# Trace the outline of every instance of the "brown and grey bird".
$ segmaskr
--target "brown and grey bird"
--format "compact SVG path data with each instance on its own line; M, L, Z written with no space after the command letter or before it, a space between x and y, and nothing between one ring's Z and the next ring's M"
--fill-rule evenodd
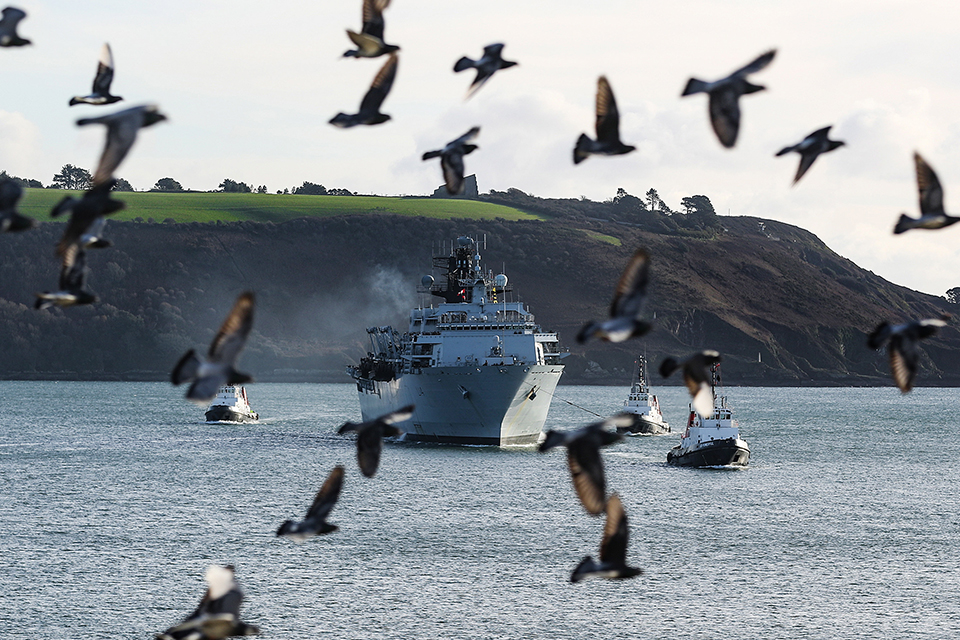
M921 214L920 218L912 218L905 214L901 215L894 229L894 234L900 234L912 229L939 229L953 224L960 221L960 217L946 214L944 210L943 197L943 190L936 174L919 154L915 152L914 156Z
M33 219L22 215L17 210L17 205L23 194L23 187L14 180L6 176L0 176L0 232L18 232L27 230L34 227L36 223Z
M351 41L358 47L354 50L349 50L344 53L344 57L359 57L373 58L399 50L399 46L384 43L384 19L382 13L390 4L390 0L363 0L362 11L362 25L361 32L357 33L348 29L347 34Z
M496 43L484 47L483 54L479 59L475 60L465 56L459 59L454 66L454 72L460 72L472 68L476 69L476 76L468 89L467 98L471 96L483 86L493 75L497 71L517 65L517 62L505 60L500 56L505 45L501 43Z
M97 297L85 289L87 273L85 251L76 244L71 244L61 257L61 266L58 291L48 291L36 294L35 309L45 309L53 306L66 307L91 304L96 303Z
M57 255L62 257L71 245L79 245L81 249L94 248L103 248L111 246L111 242L102 238L102 231L106 216L112 214L125 208L125 203L111 198L111 193L117 179L111 179L86 191L81 198L66 196L55 205L51 212L51 217L56 217L69 213L69 219L57 247Z
M20 37L17 32L17 28L20 21L25 18L27 14L23 10L13 7L5 7L0 14L3 17L0 20L0 47L9 47L22 46L31 44L30 40Z
M615 493L608 498L606 505L606 521L599 554L600 562L594 561L591 556L586 556L572 572L570 581L575 583L589 578L622 579L630 578L642 574L641 569L627 565L626 558L629 534L627 517L619 496Z
M338 465L333 469L315 497L305 516L304 520L300 521L287 520L283 522L276 532L276 537L286 537L298 542L302 542L311 537L326 534L338 530L337 526L327 522L326 518L336 503L341 492L345 470L343 466Z
M235 362L246 341L252 326L255 301L253 292L246 291L239 296L210 346L206 358L202 357L191 348L176 364L171 375L172 384L177 385L187 382L192 382L185 397L198 404L207 404L212 400L221 386L243 384L252 381L252 376L235 370Z
M260 632L259 628L241 621L239 611L243 598L243 594L235 578L234 567L229 565L223 567L212 565L207 569L205 576L208 587L197 608L180 623L155 636L157 640L222 640L228 637L256 635Z
M943 314L939 318L915 320L895 325L883 321L868 337L868 347L877 350L886 344L892 377L894 381L903 394L911 391L919 366L919 352L917 342L932 336L950 320L951 314Z
M713 413L714 401L711 380L711 368L720 362L721 358L719 351L705 350L694 354L682 361L669 357L662 362L659 370L661 375L665 378L669 377L674 371L681 368L684 381L692 398L693 407L701 417L707 417Z
M363 475L369 478L374 476L377 470L381 455L383 438L400 436L405 432L396 426L396 423L407 421L412 417L415 406L411 404L367 422L359 423L346 422L337 430L340 435L353 431L357 433L357 461Z
M829 132L832 127L828 126L811 133L798 144L781 149L775 156L781 156L792 151L799 153L801 157L799 166L793 182L794 186L811 166L820 154L830 152L845 144L843 141L829 140Z
M134 143L141 128L146 127L167 119L165 115L160 113L156 105L141 105L110 114L94 118L84 118L77 121L78 125L82 126L90 124L104 124L107 128L107 137L103 152L93 178L93 186L101 185L111 179L115 171L127 154Z
M741 118L739 96L765 90L764 86L751 84L746 77L763 69L773 60L776 50L772 50L763 54L747 65L720 80L709 82L691 78L683 91L682 97L702 92L709 93L709 113L712 126L722 145L730 149L736 144Z
M648 276L650 257L644 249L638 249L631 258L619 279L610 308L609 319L585 324L576 337L578 343L584 344L593 336L609 342L621 342L633 337L642 336L652 328L652 323L641 319L644 305L647 295Z
M619 129L619 114L612 90L605 76L599 76L596 97L596 141L585 134L581 134L576 143L573 153L574 164L578 164L591 155L617 155L624 154L634 151L637 147L621 143Z
M360 105L359 112L355 114L338 113L329 123L340 128L347 128L362 124L367 125L376 125L390 120L391 116L380 112L381 105L391 89L396 73L398 62L398 57L396 53L391 53L388 59L376 75L370 87L366 93Z
M566 446L568 462L574 488L586 511L592 515L602 514L606 504L605 481L604 469L600 453L600 448L623 440L623 436L616 432L616 427L632 427L636 417L625 412L571 431L548 430L538 448L539 452L545 452L557 446Z
M69 102L69 107L78 104L103 105L111 104L122 100L124 98L110 94L110 89L114 74L114 64L110 45L105 43L102 48L95 77L93 83L91 94L86 96L74 96Z
M475 126L462 136L450 142L442 149L424 153L422 157L423 161L439 156L441 160L441 165L447 192L452 195L462 194L464 187L464 175L465 169L463 157L478 148L473 142L479 134L480 126Z

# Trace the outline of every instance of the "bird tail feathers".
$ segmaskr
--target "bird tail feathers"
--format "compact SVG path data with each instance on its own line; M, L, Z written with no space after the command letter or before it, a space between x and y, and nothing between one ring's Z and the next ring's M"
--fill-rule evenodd
M442 152L440 149L435 151L430 151L423 154L422 160L426 160L441 156Z
M682 94L680 95L685 96L690 95L706 91L707 83L698 79L690 78Z
M890 324L887 322L883 322L876 327L872 333L868 336L867 343L871 349L879 349L887 340L890 334Z
M597 567L591 556L586 556L576 567L571 574L570 581L574 583L578 582L586 578L591 573L595 571Z
M460 72L467 69L475 67L476 63L471 59L464 56L458 60L455 64L454 69L455 72Z
M679 362L674 358L668 356L661 364L659 370L660 375L665 378L669 377L675 371L679 368Z
M195 378L200 365L200 360L195 351L191 349L181 358L175 366L171 374L171 380L174 385L178 385Z
M795 145L793 146L789 146L782 149L777 153L774 155L778 156L781 156L788 153L793 151L796 150L799 145Z
M573 159L575 164L578 164L584 160L590 155L589 151L592 145L592 140L585 134L581 134L576 143L573 153Z
M545 452L559 445L563 444L565 438L564 433L553 430L547 430L545 438L538 448L538 452Z
M905 214L901 214L899 219L895 226L894 231L895 234L901 234L915 227L914 222L916 221Z

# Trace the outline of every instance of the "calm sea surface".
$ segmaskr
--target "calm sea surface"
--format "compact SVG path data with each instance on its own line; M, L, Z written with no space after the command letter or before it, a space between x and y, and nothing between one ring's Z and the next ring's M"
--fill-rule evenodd
M247 387L252 405L264 419L253 425L208 425L177 388L158 383L0 382L0 637L22 639L133 638L146 640L192 611L205 589L202 576L208 563L233 563L246 596L242 615L268 638L404 639L525 638L563 639L666 638L944 638L960 636L960 389L919 389L904 397L894 389L726 389L753 457L745 470L690 470L665 466L666 451L677 442L686 411L685 389L656 389L674 434L632 439L604 451L609 488L621 494L630 522L629 560L646 572L632 581L568 583L569 573L584 554L596 555L604 520L587 516L574 496L562 451L539 454L533 449L395 444L386 447L378 476L367 480L357 471L353 440L334 434L341 422L360 418L353 385L259 384ZM316 490L336 463L348 467L342 495L330 518L341 530L299 545L273 536L282 519L302 517ZM558 387L547 427L571 428L619 409L628 388Z

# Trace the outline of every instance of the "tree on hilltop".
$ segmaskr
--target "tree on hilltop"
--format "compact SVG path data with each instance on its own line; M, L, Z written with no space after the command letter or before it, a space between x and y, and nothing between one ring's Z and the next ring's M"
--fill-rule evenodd
M117 182L113 188L113 191L129 192L133 192L134 190L132 186L126 179L122 178L117 178Z
M88 170L69 164L67 164L62 167L61 171L53 176L52 184L52 188L71 190L85 190L90 188L92 184L92 176Z
M231 179L225 178L218 187L218 191L226 193L251 193L251 188L245 182L237 182Z
M327 189L323 185L304 181L302 186L294 188L292 193L298 195L328 195Z
M184 191L182 185L174 179L169 177L165 177L157 181L152 190L167 192L180 192Z
M43 188L42 182L34 179L26 179L10 175L4 170L0 172L0 178L6 178L14 182L24 188Z

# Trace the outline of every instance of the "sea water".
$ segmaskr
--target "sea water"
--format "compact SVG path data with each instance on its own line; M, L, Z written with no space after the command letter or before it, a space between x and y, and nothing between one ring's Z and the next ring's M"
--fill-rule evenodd
M263 417L255 424L204 424L203 411L166 383L0 382L0 637L13 639L148 638L192 612L204 590L203 574L209 563L233 564L246 597L241 614L268 638L425 639L502 638L586 639L641 638L943 638L960 636L960 461L960 389L920 389L902 397L895 389L729 388L726 392L752 453L748 469L703 471L664 464L686 421L688 397L681 387L655 389L674 434L633 438L604 450L608 489L621 495L630 523L629 563L645 571L634 580L569 583L570 570L587 554L597 555L605 519L588 516L575 498L563 450L540 454L532 447L509 448L387 444L377 476L367 480L356 468L354 439L334 433L343 421L360 419L354 385L258 384L247 387L252 407ZM547 427L570 429L619 410L629 388L561 386L556 391ZM342 494L329 519L341 530L299 545L274 535L286 518L301 519L330 470L339 463L348 468Z

